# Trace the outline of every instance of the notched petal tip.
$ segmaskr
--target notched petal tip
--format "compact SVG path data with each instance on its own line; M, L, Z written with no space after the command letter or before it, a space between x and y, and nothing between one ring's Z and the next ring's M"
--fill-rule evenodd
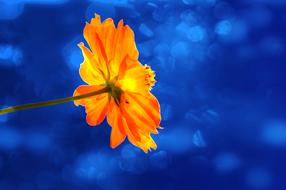
M99 25L97 24L101 24L101 16L95 13L95 17L91 19L91 20L90 24L94 26Z
M151 133L155 134L159 134L159 131L156 129Z
M105 19L102 23L103 25L110 24L114 26L114 24L113 20L114 19L109 18Z
M121 19L118 23L117 28L119 28L123 27L124 23L123 19Z
M85 45L83 44L85 43L81 42L76 45L80 48L81 48Z

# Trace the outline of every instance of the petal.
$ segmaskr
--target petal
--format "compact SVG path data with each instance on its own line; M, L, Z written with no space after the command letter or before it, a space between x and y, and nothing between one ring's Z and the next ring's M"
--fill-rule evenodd
M91 29L95 34L95 36L91 36L96 40L91 41L93 42L94 51L96 51L102 55L105 60L110 60L112 52L114 52L113 47L112 49L113 45L116 31L113 20L110 18L107 19L101 23L99 14L98 16L97 14L91 21L91 23L89 26L93 28Z
M140 141L139 141L127 130L128 132L127 131L128 135L128 139L133 145L138 147L142 149L145 153L149 153L148 152L151 148L155 150L156 150L157 146L156 144L150 135L145 134L141 134L140 139ZM129 125L126 119L124 120L123 120L126 124L125 123L126 130L127 128L126 126L128 126Z
M126 72L127 71L134 68L142 66L140 62L137 60L133 60L135 59L130 58L130 56L126 55L122 61L122 63L120 65L118 73L118 79L120 80L125 76Z
M137 106L142 108L142 112L146 113L153 121L156 126L159 126L161 120L160 107L159 103L157 99L153 94L149 93L145 95L133 93L128 93L129 97L137 103Z
M116 148L119 145L124 141L126 137L126 133L124 129L123 122L123 118L120 111L118 107L114 102L112 99L112 103L110 105L110 110L108 113L107 120L110 126L112 127L110 139L110 145L112 148Z
M91 126L94 126L100 124L104 119L107 113L108 109L108 105L109 101L107 93L102 93L104 94L101 94L82 99L74 101L75 105L81 105L85 107L87 116L86 115L86 119L87 123ZM99 90L103 88L102 86L92 86L82 85L77 88L74 93L74 96L76 96L92 92Z
M98 85L103 84L105 83L103 69L94 58L93 54L85 47L83 43L80 43L79 46L81 48L84 58L84 62L81 64L79 72L80 72L80 75L83 81L90 85Z
M127 135L130 142L134 145L142 149L146 154L151 148L156 150L157 146L156 144L150 135L150 133L157 133L156 127L151 127L155 124L150 117L146 116L138 116L138 112L131 107L131 108L124 105L120 105L120 107L112 101L110 104L108 115L108 120L109 126L110 124L112 128L110 144L113 149L123 142ZM132 104L135 102L130 96L125 94L121 101L129 99ZM156 102L154 107L160 108L156 106L157 100L153 100L152 98L148 97L150 99L149 102ZM146 100L146 96L144 99L142 101ZM135 107L139 105L136 103ZM140 94L140 98L142 98L141 96ZM145 123L141 121L147 122Z
M84 36L90 47L92 51L96 56L97 61L101 64L107 64L110 70L111 77L115 77L118 73L119 68L122 61L126 55L130 56L133 59L138 59L138 51L135 43L134 34L130 27L126 25L124 27L122 19L118 24L118 26L116 29L112 19L109 18L101 23L100 17L101 16L97 15L91 20L91 24L87 23L84 30ZM104 69L104 73L108 72Z
M99 21L95 23L100 23L96 26L93 24L86 23L83 34L84 34L84 37L89 45L93 53L95 54L98 61L98 62L105 63L107 62L107 57L105 49L103 45L104 42L106 37L105 34L99 36L99 33L102 33L100 32L106 29L102 27L102 25L99 19ZM112 30L112 28L109 28L109 30ZM113 30L114 32L114 29Z
M159 105L157 101L154 96L148 96L148 97L125 92L122 96L120 107L127 125L125 127L128 137L129 141L136 146L140 147L145 153L151 148L156 149L156 144L150 135L152 133L157 133L157 128L159 128L160 118L160 110ZM150 103L152 105L146 105Z
M157 128L159 128L160 120L160 110L159 105L155 97L150 94L149 97L144 96L136 94L130 93L125 92L122 98L120 106L121 106L121 110L123 110L124 115L128 122L133 123L133 125L139 126L140 127L136 127L138 131L141 131L149 133L157 133L156 127ZM156 105L153 104L156 102Z
M136 47L135 41L134 34L130 27L128 25L122 26L123 25L123 21L120 21L120 23L116 31L115 38L113 46L114 51L113 51L111 55L113 60L113 64L109 65L111 66L111 70L115 73L118 73L118 71L120 67L120 65L125 57L126 56L128 55L131 59L136 60L137 60L139 55L138 51Z
M154 76L155 77L154 71L152 71L150 67L146 65L143 66L139 61L130 59L129 57L128 57L123 60L119 72L118 82L118 86L124 91L134 92L135 93L148 94L155 82Z

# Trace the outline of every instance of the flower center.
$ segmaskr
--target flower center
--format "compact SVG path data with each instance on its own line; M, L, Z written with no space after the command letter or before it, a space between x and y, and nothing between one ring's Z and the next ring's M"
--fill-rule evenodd
M112 82L108 81L107 83L106 81L106 86L108 89L109 94L114 100L117 105L119 105L120 101L121 95L123 91Z

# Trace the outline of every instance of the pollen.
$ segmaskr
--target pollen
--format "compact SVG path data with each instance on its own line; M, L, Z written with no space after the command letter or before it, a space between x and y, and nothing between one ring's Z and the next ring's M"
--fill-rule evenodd
M155 74L153 70L151 70L150 66L149 66L145 64L144 66L145 76L145 84L151 88L153 85L154 87L155 82L156 82L155 78Z

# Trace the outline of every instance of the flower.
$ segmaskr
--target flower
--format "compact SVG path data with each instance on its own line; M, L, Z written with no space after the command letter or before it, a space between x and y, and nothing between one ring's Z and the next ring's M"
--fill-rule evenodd
M91 21L91 23L86 23L84 30L84 37L91 49L86 48L82 42L79 45L83 53L84 61L81 65L79 70L81 78L89 85L80 85L74 92L74 96L76 96L107 88L109 92L86 98L74 101L75 105L79 105L84 106L87 114L86 119L87 123L91 126L95 126L101 123L107 115L107 123L112 127L110 141L110 147L115 148L123 142L127 136L128 140L134 145L140 148L146 153L152 148L156 150L157 146L150 134L158 134L157 128L159 128L161 118L160 113L160 106L155 96L150 93L151 88L155 83L155 74L148 65L142 65L138 60L138 51L135 43L134 34L128 25L124 25L122 20L120 20L116 29L113 19L109 18L101 22L100 15L96 15Z

